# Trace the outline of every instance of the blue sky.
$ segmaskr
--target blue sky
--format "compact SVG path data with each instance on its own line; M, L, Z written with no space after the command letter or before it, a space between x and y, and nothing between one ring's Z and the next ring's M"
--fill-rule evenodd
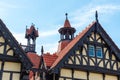
M25 33L26 25L29 27L33 22L35 25L35 27L39 29L39 38L37 38L37 53L40 54L40 51L42 44L44 47L45 52L50 52L52 53L57 51L58 43L59 39L60 40L59 36L58 29L63 26L65 19L65 14L67 11L69 20L73 28L74 27L75 27L77 31L75 34L76 35L83 30L87 26L95 20L95 17L94 17L96 9L98 11L99 21L104 29L116 44L120 49L120 46L120 4L120 0L0 0L0 17L6 25L8 28L13 34L18 41L19 43L26 44L26 40L27 41L24 37Z

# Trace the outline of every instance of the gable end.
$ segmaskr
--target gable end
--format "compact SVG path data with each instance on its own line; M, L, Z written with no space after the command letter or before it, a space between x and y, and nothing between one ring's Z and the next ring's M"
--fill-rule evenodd
M115 70L117 70L120 68L117 66L119 63L120 58L119 54L120 50L119 52L118 48L112 40L104 30L99 23L96 22L91 25L90 26L90 27L85 30L74 39L68 44L68 46L60 52L58 57L57 60L56 60L51 68L52 71L53 69L53 72L58 73L60 68L65 67L80 69L80 68L83 69L93 71L93 67L94 69L99 68L98 71L96 70L98 72L102 70L103 70L106 72L104 73L119 74L119 72ZM108 50L113 51L109 53L115 53L116 59L115 59L113 54L113 58L116 60L111 60L111 63L110 61L109 63L110 59L108 60L105 59L105 60L101 58L97 58L99 59L93 57L92 59L92 57L88 57L88 50L84 50L86 51L86 57L81 55L80 53L78 57L75 51L77 50L81 50L81 48L84 44L84 43L88 45L89 44L91 44L91 42L88 42L88 36L90 36L92 32L99 33L99 34L101 38L105 41L105 45L109 47L110 49ZM97 37L100 37L98 36L97 35L96 33L96 36ZM78 61L76 64L76 60ZM66 64L71 63L68 65ZM70 61L70 62L67 61L71 60ZM107 70L109 69L110 71ZM97 44L96 42L95 44ZM62 55L64 56L61 56ZM97 60L97 63L96 61ZM97 66L99 67L96 67Z
M20 46L17 41L13 36L11 32L7 29L6 25L3 23L1 19L0 20L0 31L2 34L2 35L9 44L13 49L14 50L16 55L17 55L19 59L23 64L23 65L26 69L30 69L32 67L32 63L30 61L27 57L25 53Z

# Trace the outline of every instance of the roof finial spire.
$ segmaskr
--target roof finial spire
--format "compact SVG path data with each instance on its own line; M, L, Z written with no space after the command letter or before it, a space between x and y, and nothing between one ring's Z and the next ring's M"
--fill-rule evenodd
M33 24L32 22L31 26L35 26L34 22Z
M98 14L97 9L95 14L96 22L98 22Z
M68 19L67 15L68 17L68 13L64 14L66 15L66 21Z
M28 26L26 24L26 30Z
M43 46L41 46L41 53L43 56L44 51Z

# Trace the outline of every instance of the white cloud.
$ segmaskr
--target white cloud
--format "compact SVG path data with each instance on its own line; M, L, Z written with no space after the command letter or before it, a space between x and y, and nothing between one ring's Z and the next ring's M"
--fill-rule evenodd
M85 7L81 8L80 9L75 11L69 14L72 15L71 19L69 19L73 21L70 21L72 26L77 28L81 26L85 27L82 25L88 25L86 24L90 21L91 17L94 17L96 9L98 12L98 13L103 14L113 14L117 11L120 11L120 5L115 5L108 4L104 5L100 5L94 6L89 5ZM54 41L51 43L47 43L43 44L45 49L45 52L55 53L53 52L57 51L58 47L58 43ZM46 32L40 31L39 30L40 34L40 38L42 37L43 39L48 37L49 36L56 36L54 35L58 34L58 29L52 29L54 30L44 31ZM21 34L17 33L15 33L13 34L20 43L25 44L26 44L26 39L24 37L24 33L19 33ZM37 50L39 50L38 53L40 52L41 46L40 44L37 44Z
M44 31L40 31L40 37L46 37L56 35L58 33L56 28L55 30L51 30L43 32Z
M86 23L90 22L88 21L92 22L90 21L91 17L94 17L96 9L98 12L98 13L103 14L112 14L116 12L116 11L120 11L120 5L116 5L106 4L108 5L103 5L91 6L91 5L81 8L80 9L75 11L69 14L72 15L71 19L69 20L73 20L69 22L72 22L71 25L76 28L80 28L80 25L82 27L86 27L82 25L86 25L84 24L89 25L87 24ZM46 46L44 46L47 50L48 52L55 53L53 52L57 51L58 47L58 43L54 42L56 43L52 42L54 43L49 43L43 44ZM50 30L47 32L48 31L40 33L41 38L42 37L45 37L52 36L58 33L57 30L59 29L54 29L56 30ZM93 22L93 19L92 20Z
M88 12L92 13L96 10L100 11L100 13L115 13L112 11L115 11L120 10L120 5L114 5L108 4L106 5L99 5L94 8L93 8Z
M41 46L43 45L44 50L44 53L50 52L52 54L56 52L57 52L58 47L58 43L56 42L51 43L47 42L49 43L45 43L43 44L41 45L39 44L36 45L37 49L36 50L38 54L41 54L40 49L41 51Z
M0 17L2 17L8 15L12 10L13 12L13 9L23 8L23 6L20 6L16 4L12 3L12 1L8 2L9 1L4 2L6 1L0 1Z
M14 8L18 8L18 6L11 4L7 2L0 1L0 5L1 9L7 9Z
M73 23L73 27L74 25L77 29L79 26L82 26L91 20L91 16L92 18L95 14L96 9L98 12L98 13L103 14L113 14L117 11L120 11L120 5L104 4L106 5L99 5L95 6L91 5L93 6L89 5L87 6L79 9L74 12L70 13L72 14L72 19L71 19Z
M22 33L17 33L13 32L13 35L19 43L23 43L21 44L26 45L27 44L27 40L26 40L24 35L26 34Z
M58 43L57 42L49 43L45 43L41 45L38 41L36 47L37 47L36 50L38 54L40 54L40 50L42 45L44 45L45 53L50 52L52 54L57 51L58 45ZM17 41L23 45L26 45L27 43L27 41L24 36L26 34L22 33L17 33L13 32L13 35ZM42 36L45 37L52 35L53 34L47 35L48 34ZM48 42L49 42L49 41L48 40Z
M58 47L58 43L47 43L47 45L46 43L44 47L48 50L46 51L49 52L52 54L57 51Z

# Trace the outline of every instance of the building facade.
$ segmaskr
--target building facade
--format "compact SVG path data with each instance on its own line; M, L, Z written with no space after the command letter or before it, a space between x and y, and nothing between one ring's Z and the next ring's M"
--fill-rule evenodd
M23 80L27 77L26 76L27 71L29 71L33 65L32 64L28 57L27 57L25 53L21 47L11 33L7 28L3 22L2 21L1 19L0 21L0 80Z
M18 43L10 32L3 23L4 22L0 21L0 80L120 80L120 50L112 40L103 28L99 22L98 17L97 10L95 16L95 21L93 22L75 37L74 38L74 34L77 30L73 27L72 27L68 19L68 15L66 13L66 18L63 27L61 27L58 31L60 34L60 38L59 42L58 49L55 53L44 53L43 45L41 48L41 55L39 56L35 50L36 40L36 39L39 35L38 34L38 30L35 29L34 25L30 25L30 29L26 29L26 33L25 37L27 40L27 45L22 45L18 44Z

